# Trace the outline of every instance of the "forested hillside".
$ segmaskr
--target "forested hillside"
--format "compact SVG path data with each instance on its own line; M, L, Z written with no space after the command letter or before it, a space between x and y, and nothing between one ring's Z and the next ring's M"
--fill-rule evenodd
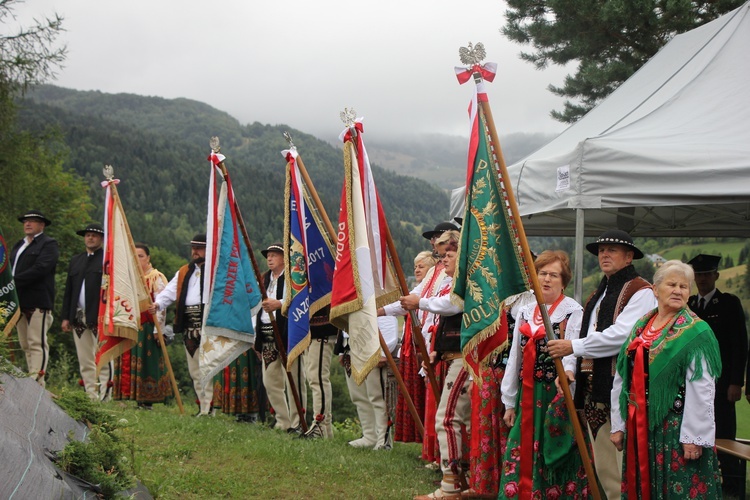
M209 137L218 134L256 252L281 237L283 218L282 202L285 164L280 152L288 146L281 133L290 132L331 218L336 221L343 173L341 149L327 142L287 127L256 124L242 125L228 114L196 101L77 91L46 85L34 89L19 106L19 126L32 131L59 130L60 138L50 139L51 151L64 159L64 167L82 178L95 207L88 214L96 219L101 218L103 193L100 187L102 165L114 164L116 176L122 180L119 187L135 238L182 256L186 254L184 243L205 226L208 167ZM388 149L370 148L376 180L404 268L410 274L411 258L427 244L419 233L446 218L448 210L448 196L434 185L378 168L378 156L388 163L387 151L397 154L400 150L393 144ZM744 241L728 239L655 238L635 241L647 253L686 260L701 252L723 255L722 270L747 264L748 252ZM548 248L558 248L573 252L573 238L531 238L532 249L538 252ZM584 263L585 293L598 282L598 265L595 257L586 253ZM750 280L742 267L730 286L744 300L750 300ZM638 262L639 272L650 278L654 269L646 260ZM378 143L377 131L365 128L367 143ZM14 225L5 230L11 242L19 228ZM60 212L60 200L51 200L51 205ZM343 126L333 121L331 126L335 131ZM70 209L79 212L83 207L79 203ZM62 143L68 151L57 151ZM53 219L66 215L51 213ZM74 245L77 237L69 236Z
M331 219L336 220L343 173L341 149L289 127L259 124L242 125L228 114L196 101L77 91L46 85L33 89L19 105L19 126L34 132L58 129L69 152L64 166L84 178L95 208L91 216L98 220L102 211L101 171L104 164L113 164L117 178L122 180L119 188L135 238L183 255L185 242L195 233L204 230L209 166L206 158L209 152L208 142L211 136L219 136L250 236L257 250L281 238L283 219L283 198L285 161L279 152L288 146L281 133L290 132ZM397 247L408 274L411 258L426 245L420 235L424 227L432 227L448 215L448 197L442 190L425 182L381 169L377 165L377 157L371 157L376 181ZM365 138L378 133L365 129ZM332 122L332 128L341 128L343 124Z

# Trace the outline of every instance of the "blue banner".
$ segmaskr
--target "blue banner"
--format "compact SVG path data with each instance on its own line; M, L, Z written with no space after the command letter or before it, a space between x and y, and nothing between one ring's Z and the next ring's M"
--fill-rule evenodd
M204 284L204 299L206 306L200 346L199 363L203 383L208 383L212 377L252 346L254 339L253 316L259 310L261 299L260 289L254 272L247 245L241 235L240 222L232 187L228 174L220 189L218 200L215 195L215 187L218 183L217 169L213 169L209 191L209 214L207 222L207 245ZM215 164L224 159L216 157Z
M261 295L246 245L241 241L237 217L232 201L233 196L227 196L225 200L226 206L216 258L215 273L213 277L213 287L210 296L210 305L205 322L205 329L212 327L221 330L207 332L238 340L248 341L248 336L254 334L251 311L261 302Z
M330 298L334 265L334 258L329 240L322 229L323 223L310 201L308 190L301 177L296 161L296 154L289 152L287 156L288 164L285 194L285 220L284 243L285 247L286 299L282 313L288 317L288 366L308 347L310 340L310 319L314 314L330 304Z

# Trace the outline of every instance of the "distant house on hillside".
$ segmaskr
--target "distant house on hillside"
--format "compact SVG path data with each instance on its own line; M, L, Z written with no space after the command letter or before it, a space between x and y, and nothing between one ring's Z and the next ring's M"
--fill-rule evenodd
M661 255L657 254L646 254L646 258L652 263L655 268L658 268L667 261Z

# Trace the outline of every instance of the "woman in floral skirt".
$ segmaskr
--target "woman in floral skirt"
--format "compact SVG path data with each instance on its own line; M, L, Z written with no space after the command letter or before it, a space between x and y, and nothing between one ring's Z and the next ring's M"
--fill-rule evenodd
M163 356L161 347L157 339L153 317L147 310L141 313L141 329L138 334L138 341L132 349L119 357L116 363L114 384L115 388L114 399L137 400L139 408L150 409L153 403L164 403L167 397L173 395ZM143 271L147 287L152 299L167 286L168 281L162 273L152 267L150 260L150 251L147 245L140 243L136 243L136 255ZM163 327L165 318L165 312L159 312L157 319Z
M502 386L502 400L506 407L504 421L510 428L500 476L499 498L588 498L588 484L563 398L558 392L555 383L557 375L554 362L547 352L547 340L540 309L535 302L521 308L514 330L510 353ZM543 296L556 338L576 339L579 335L583 313L581 305L562 293L572 277L568 255L562 251L545 251L534 262L538 274ZM562 362L569 379L574 379L575 359L572 355L564 358Z
M662 265L654 275L654 292L659 306L639 320L624 345L618 359L611 401L612 441L619 450L624 449L622 499L692 498L719 499L722 495L718 462L714 446L715 428L713 413L715 382L721 372L721 361L718 344L710 327L686 306L694 278L693 268L679 261L671 260Z

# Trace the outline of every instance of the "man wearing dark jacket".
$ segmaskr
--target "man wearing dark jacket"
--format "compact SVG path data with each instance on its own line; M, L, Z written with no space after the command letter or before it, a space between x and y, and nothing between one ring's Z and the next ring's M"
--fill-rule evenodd
M741 399L747 358L747 335L744 312L740 300L734 295L722 292L714 286L719 277L718 268L721 257L717 256L701 254L687 262L693 267L698 294L690 297L688 303L691 310L708 323L715 335L719 345L722 365L721 375L716 383L714 407L715 411L716 438L735 439L737 428L735 402ZM740 486L739 479L742 466L739 459L726 454L718 454L723 479L722 488L726 496L739 496Z
M52 311L55 293L55 271L59 256L59 248L56 240L44 234L44 229L52 223L39 210L31 210L17 219L23 223L25 237L16 244L11 251L10 260L22 315L17 324L19 342L25 354L29 376L45 387L45 377L49 355L49 347L47 341L47 332L53 320Z
M62 331L67 332L74 331L74 338L83 386L88 396L93 400L104 401L110 396L112 382L112 366L111 362L101 368L98 379L96 375L96 354L98 347L98 317L102 276L104 230L100 224L92 223L76 233L83 237L86 251L72 257L69 265L62 307Z

